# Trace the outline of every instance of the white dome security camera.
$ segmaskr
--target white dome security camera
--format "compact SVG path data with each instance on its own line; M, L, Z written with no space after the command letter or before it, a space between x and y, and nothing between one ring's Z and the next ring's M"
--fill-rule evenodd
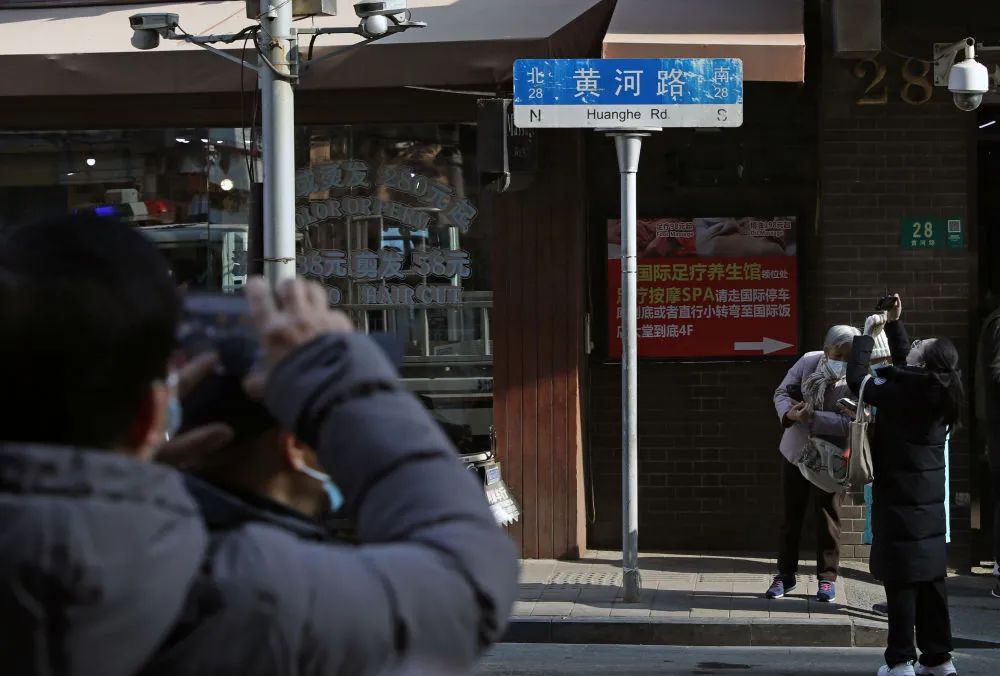
M362 19L362 31L367 37L372 37L384 35L388 31L389 23L388 17L381 15L371 15Z
M965 42L965 60L956 63L951 67L948 77L948 90L952 92L955 105L962 111L973 111L981 105L984 95L990 91L990 77L987 67L975 60L975 41L969 37Z
M371 38L384 35L389 30L390 22L398 25L408 20L407 0L363 0L354 4L355 13L361 20L361 30L364 35Z

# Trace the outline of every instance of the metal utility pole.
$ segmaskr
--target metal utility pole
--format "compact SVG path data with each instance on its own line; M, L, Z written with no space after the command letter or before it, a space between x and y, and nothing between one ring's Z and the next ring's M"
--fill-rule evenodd
M246 0L249 18L258 19L259 23L232 34L199 36L190 34L180 28L178 15L170 13L141 13L130 16L130 25L134 33L132 43L138 50L156 49L161 38L188 42L258 73L262 103L262 136L264 173L263 244L264 274L273 283L294 277L296 269L294 96L293 89L302 70L309 65L388 36L413 28L426 27L425 23L410 21L406 0L382 0L370 2L356 2L353 7L360 21L356 27L292 27L295 16L325 16L335 12L336 3L329 0ZM317 37L331 34L352 34L365 38L360 42L328 51L321 57L299 64L299 36L311 36L310 46ZM259 52L258 65L254 66L214 45L231 45L253 39Z
M642 138L659 129L643 130L619 130L608 133L615 141L620 176L621 224L621 259L622 319L621 326L622 352L622 466L623 594L625 603L639 601L641 584L638 559L638 434L637 407L638 403L637 286L637 208L636 185Z
M292 37L293 6L286 0L260 0L261 40L278 75L262 62L258 68L262 100L262 122L264 173L264 274L272 284L296 276L295 211L295 172L294 95L292 81L277 75L291 76L291 59L296 59L297 42Z

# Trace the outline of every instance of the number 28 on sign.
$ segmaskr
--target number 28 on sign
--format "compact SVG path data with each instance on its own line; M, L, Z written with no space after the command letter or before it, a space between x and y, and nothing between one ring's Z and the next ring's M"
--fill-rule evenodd
M964 236L961 219L926 218L922 219L911 218L901 220L901 245L903 249L952 248L961 248L964 244Z

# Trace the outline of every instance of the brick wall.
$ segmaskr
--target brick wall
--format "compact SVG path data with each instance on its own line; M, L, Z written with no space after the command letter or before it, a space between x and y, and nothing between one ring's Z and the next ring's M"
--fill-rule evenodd
M783 363L680 364L642 363L639 376L640 408L639 418L640 446L639 502L640 543L643 550L731 550L768 551L774 548L780 508L778 439L780 435L770 395L788 367ZM588 541L592 547L620 547L620 442L618 365L601 365L593 369L591 440L597 516Z
M887 68L885 105L857 105L857 99L863 88L853 72L854 63L828 58L824 64L820 126L820 220L813 281L819 299L817 319L808 329L812 340L819 340L823 326L848 319L857 325L873 307L874 300L887 291L900 293L904 299L904 319L912 337L947 336L958 345L966 375L971 374L970 333L977 303L976 264L973 221L975 210L970 208L970 166L975 154L975 115L956 110L946 90L938 88L929 102L911 106L900 98L902 58L887 53L878 59ZM961 218L966 230L966 249L903 250L900 243L901 218ZM970 491L969 436L960 432L954 437L951 449L951 493ZM953 562L967 559L969 509L952 504ZM864 504L860 494L848 497L856 505ZM851 522L854 531L863 530L864 521ZM911 49L918 53L922 45L914 44Z
M646 142L640 172L640 216L796 213L800 218L799 244L802 350L817 349L827 328L834 323L861 323L887 289L904 295L906 322L913 337L941 335L951 337L960 349L966 374L971 372L969 347L977 296L974 209L968 209L976 116L956 111L946 90L936 89L930 102L913 106L900 100L902 58L880 56L887 69L887 104L856 105L866 83L852 72L856 62L835 60L821 48L818 35L807 35L811 60L805 89L749 84L746 97L747 124L740 133L677 138L675 131ZM779 436L770 395L791 362L680 363L640 363L640 546L644 549L754 551L773 555L781 514ZM603 219L617 210L617 185L605 144L591 142L591 284L597 349L591 360L586 397L589 474L593 505L587 543L592 547L620 548L620 427L619 366L607 362L601 333L607 316L603 295ZM897 50L929 55L931 41L957 39L963 35L936 23L929 4L923 14L909 11L915 4L887 3L885 40ZM966 250L904 251L900 248L900 219L911 217L959 217L966 224ZM732 147L739 146L746 164L793 167L790 172L717 187L674 185L703 170L703 162L684 161L685 154L714 158L717 170L733 162ZM870 548L862 544L865 519L862 495L849 495L843 513L842 556L867 557ZM959 432L951 448L951 492L969 492L970 440ZM970 512L952 504L953 562L966 560ZM810 551L810 528L807 522L802 551Z

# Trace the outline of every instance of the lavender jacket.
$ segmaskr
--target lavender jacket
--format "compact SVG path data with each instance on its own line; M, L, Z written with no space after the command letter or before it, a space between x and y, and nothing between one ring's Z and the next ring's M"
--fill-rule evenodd
M821 436L835 443L845 446L849 431L850 418L835 411L839 398L852 396L844 379L826 389L824 410L817 410L812 420L808 425L798 422L785 427L779 448L783 456L791 463L798 463L809 436ZM821 351L806 353L789 370L774 394L775 409L780 421L785 425L785 414L797 403L787 395L786 388L790 385L797 384L802 385L807 377L815 371L823 355Z

